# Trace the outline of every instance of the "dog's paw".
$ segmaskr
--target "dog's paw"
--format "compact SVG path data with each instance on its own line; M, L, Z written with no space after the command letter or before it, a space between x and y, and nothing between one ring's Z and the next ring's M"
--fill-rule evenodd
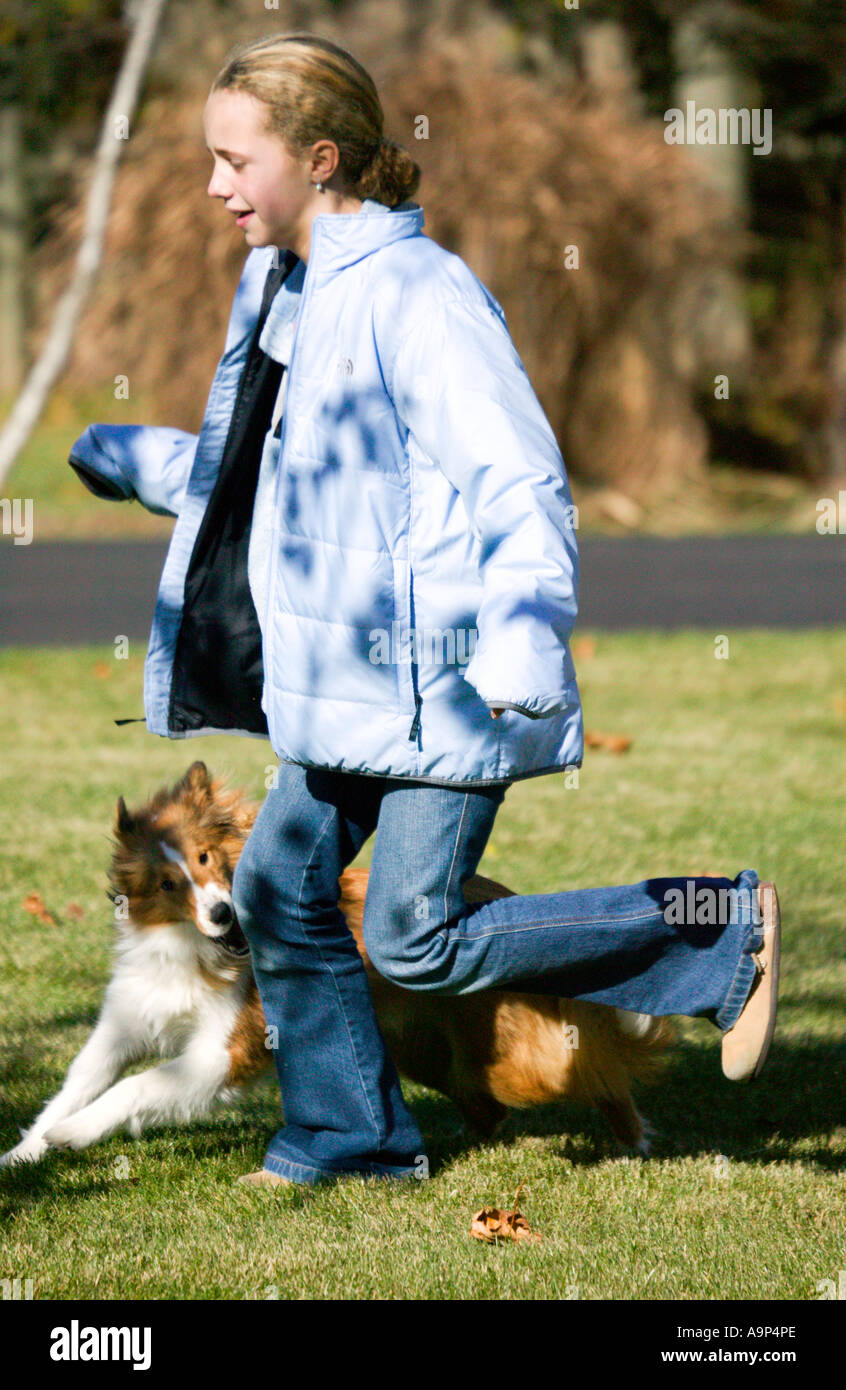
M10 1167L19 1164L38 1162L47 1151L48 1146L42 1137L35 1139L29 1139L25 1137L17 1146L0 1156L0 1167Z
M65 1120L53 1126L44 1134L45 1144L51 1148L64 1149L79 1149L87 1146L91 1140L81 1133L78 1125L72 1120Z
M624 1141L617 1140L617 1148L619 1155L628 1156L636 1155L643 1158L649 1158L653 1151L653 1141L660 1137L660 1132L647 1120L642 1116L640 1117L642 1132L641 1137L632 1144L628 1144Z

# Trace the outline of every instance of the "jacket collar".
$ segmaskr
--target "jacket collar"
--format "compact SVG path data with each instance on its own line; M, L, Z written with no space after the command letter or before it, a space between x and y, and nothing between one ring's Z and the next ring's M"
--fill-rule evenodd
M383 247L405 238L421 235L424 222L424 211L418 204L408 201L393 210L373 199L364 199L360 211L350 214L319 214L313 219L308 266L297 258L293 268L274 297L259 339L259 348L279 362L289 362L293 324L299 307L306 271L313 276L332 275Z
M365 199L359 211L351 214L318 214L312 221L309 267L314 267L315 275L336 272L379 249L401 239L421 234L424 221L424 211L418 204L408 201L393 210L372 199Z

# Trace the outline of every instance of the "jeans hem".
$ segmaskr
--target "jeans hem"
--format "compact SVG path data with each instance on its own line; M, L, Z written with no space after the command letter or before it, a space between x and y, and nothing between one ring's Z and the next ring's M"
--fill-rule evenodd
M721 1007L714 1017L714 1022L724 1032L729 1031L739 1019L758 973L753 954L761 950L763 943L763 927L761 921L753 921L742 947L734 977ZM746 870L739 875L738 879L755 894L754 911L755 917L760 917L757 896L758 876L754 870Z
M353 1163L344 1167L322 1168L288 1159L278 1158L268 1154L264 1158L263 1167L276 1175L284 1177L295 1183L310 1185L347 1176L368 1176L388 1178L418 1178L421 1170L418 1166L410 1167L401 1167L371 1162L357 1164Z

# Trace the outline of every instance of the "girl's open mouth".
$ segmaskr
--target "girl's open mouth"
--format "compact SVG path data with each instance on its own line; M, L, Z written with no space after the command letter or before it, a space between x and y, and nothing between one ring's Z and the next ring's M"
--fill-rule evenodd
M246 222L252 215L252 211L248 211L236 217L236 226L244 226Z

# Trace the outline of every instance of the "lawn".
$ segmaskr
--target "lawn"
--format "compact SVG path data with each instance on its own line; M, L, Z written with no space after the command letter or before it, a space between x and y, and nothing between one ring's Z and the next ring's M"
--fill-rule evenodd
M792 634L733 632L727 661L715 659L711 633L601 635L576 650L588 728L631 737L628 753L589 751L576 788L557 775L527 780L510 788L480 868L525 893L632 880L665 873L757 871L778 881L785 925L780 1021L768 1068L753 1087L733 1086L721 1077L718 1032L706 1020L682 1020L665 1081L637 1098L659 1133L651 1159L620 1158L599 1114L564 1105L511 1116L496 1143L471 1147L450 1102L417 1086L406 1088L427 1143L432 1175L427 1181L389 1184L354 1179L312 1190L244 1191L233 1178L259 1166L267 1141L281 1121L273 1084L202 1124L111 1139L79 1154L53 1154L36 1169L0 1170L0 1278L32 1280L34 1298L173 1298L810 1299L844 1267L846 1112L844 1105L844 902L846 898L846 630ZM5 1150L60 1081L95 1020L110 966L111 923L104 878L116 796L137 802L199 757L259 798L273 755L267 742L218 736L177 743L111 721L140 711L143 649L121 662L106 648L0 652L3 728L0 889L0 1147ZM507 1206L522 1181L521 1209L544 1238L538 1245L484 1245L468 1237L472 1212L486 1204ZM23 906L38 891L54 923L41 921Z

